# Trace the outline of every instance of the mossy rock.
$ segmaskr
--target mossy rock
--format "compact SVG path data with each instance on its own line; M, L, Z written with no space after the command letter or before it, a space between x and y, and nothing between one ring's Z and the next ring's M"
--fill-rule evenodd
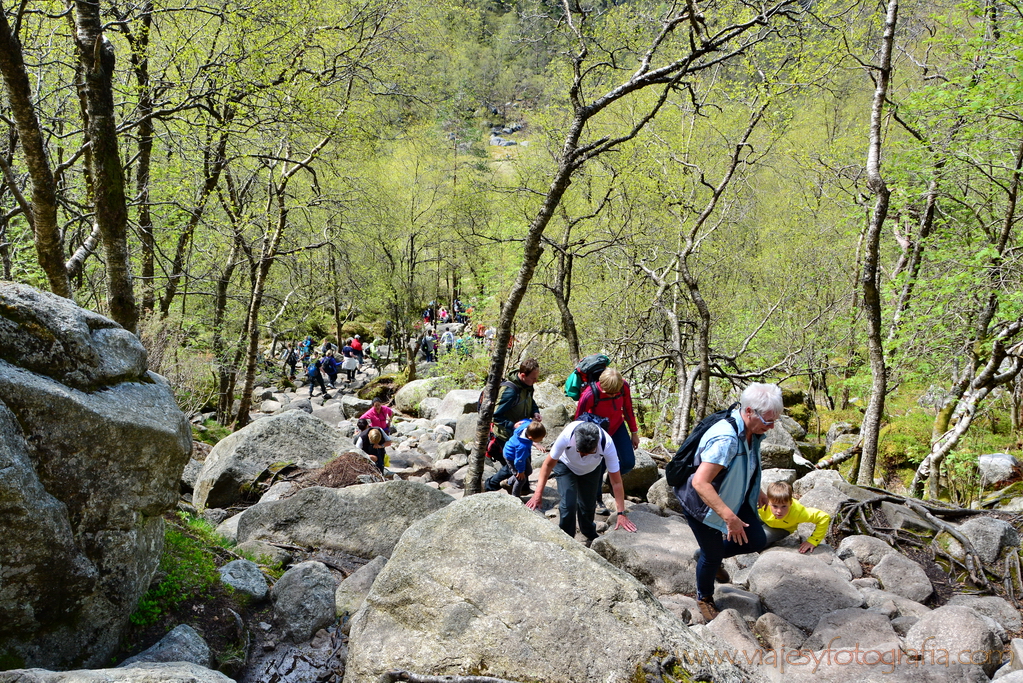
M788 407L787 406L785 413L794 420L805 430L809 431L810 420L812 415L812 413L805 403L801 403Z
M379 398L386 403L390 400L393 395L407 382L404 373L392 373L378 376L369 382L366 386L359 390L357 394L358 398L365 400L371 400Z
M823 444L816 444L805 442L798 442L799 449L802 456L812 463L816 463L823 459L825 454L825 449Z
M803 390L789 389L782 388L782 394L783 406L788 409L799 404L805 404L805 393ZM791 411L787 414L791 415Z
M371 322L350 321L342 324L340 337L345 340L352 339L356 334L360 335L362 343L376 340L383 337L385 325L379 321Z

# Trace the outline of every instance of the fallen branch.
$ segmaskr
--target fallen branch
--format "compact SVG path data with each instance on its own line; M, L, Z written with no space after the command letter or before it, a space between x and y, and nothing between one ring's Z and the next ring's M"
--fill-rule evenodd
M851 458L860 454L862 450L861 446L862 436L847 449L829 458L819 461L815 466L816 469L829 469Z

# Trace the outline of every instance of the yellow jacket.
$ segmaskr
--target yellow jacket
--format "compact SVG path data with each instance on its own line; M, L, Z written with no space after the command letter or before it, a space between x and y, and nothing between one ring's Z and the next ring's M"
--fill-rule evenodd
M781 519L775 518L769 506L758 509L761 520L769 527L785 529L790 532L795 532L799 524L809 522L816 524L815 532L806 540L815 547L821 542L826 534L831 520L830 515L818 509L805 507L797 501L793 499L788 513Z

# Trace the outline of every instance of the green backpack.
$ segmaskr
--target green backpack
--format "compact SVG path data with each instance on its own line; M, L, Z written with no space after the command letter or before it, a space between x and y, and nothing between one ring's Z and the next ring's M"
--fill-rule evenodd
M564 394L574 400L579 400L586 383L597 382L601 373L605 370L610 363L610 359L604 354L593 354L582 359L578 362L575 369L566 380L564 387Z

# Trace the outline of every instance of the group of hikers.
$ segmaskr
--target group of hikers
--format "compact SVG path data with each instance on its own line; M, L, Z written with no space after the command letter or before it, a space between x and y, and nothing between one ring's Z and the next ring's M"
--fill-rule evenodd
M283 365L284 374L295 380L300 364L309 383L310 398L314 397L316 388L320 389L322 395L328 398L327 388L336 389L338 376L343 372L348 383L353 382L356 374L368 358L372 358L373 348L371 343L364 344L361 340L361 335L357 334L345 342L341 349L326 337L318 346L309 335L298 344L286 343L280 355Z
M532 394L540 373L536 359L527 359L502 383L495 405L488 455L501 469L484 483L487 491L497 491L510 480L512 495L531 496L525 503L530 510L540 508L544 490L551 477L556 478L559 497L559 527L574 538L578 526L588 547L598 535L594 518L607 474L617 511L614 529L637 531L625 511L623 477L634 468L639 436L629 383L600 355L581 360L565 389L572 396L571 385L580 386L574 420L563 429L548 452L541 443L548 434ZM691 457L690 474L672 488L700 548L696 569L697 603L703 617L710 622L719 613L713 599L715 581L728 582L729 578L722 566L723 559L740 554L758 552L797 531L799 523L813 522L816 530L799 545L799 553L811 553L826 536L831 516L820 510L805 507L793 498L791 483L776 480L762 490L761 444L767 433L776 426L783 413L782 393L778 385L753 383L742 392L739 402L701 422L694 430L691 451L684 443L675 459ZM534 446L545 454L534 492L530 491L531 453Z

